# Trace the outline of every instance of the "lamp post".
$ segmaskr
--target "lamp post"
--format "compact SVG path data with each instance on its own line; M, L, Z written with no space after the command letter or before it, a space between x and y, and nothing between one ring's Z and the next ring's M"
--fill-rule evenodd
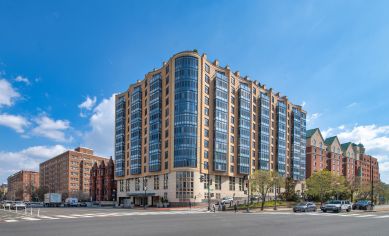
M373 171L372 161L372 157L370 155L370 169L371 175L370 173L371 183L371 210L373 210L374 193L374 186Z
M147 195L147 178L145 177L143 177L143 181L144 195L144 202L143 206L144 204L144 209L146 209Z
M275 201L274 210L277 210L277 182L276 180L274 188L275 190Z

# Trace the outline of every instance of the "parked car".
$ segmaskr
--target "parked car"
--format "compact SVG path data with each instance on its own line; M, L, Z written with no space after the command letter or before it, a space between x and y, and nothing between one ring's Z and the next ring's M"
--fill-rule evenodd
M314 203L310 202L304 202L300 203L293 207L293 211L296 212L307 212L311 211L315 212L317 209L316 205Z
M231 197L223 197L221 201L221 204L231 204L229 203L233 202L233 198Z
M332 200L327 202L321 206L321 210L324 212L330 211L335 212L340 212L344 210L348 212L350 212L352 207L350 201L346 200Z
M20 201L16 201L12 203L11 208L12 209L16 209L21 210L19 209L24 209L26 208L26 204L24 202Z
M78 199L76 198L69 197L71 198L66 198L64 205L66 207L77 207L78 205Z
M366 210L370 209L374 206L374 202L372 205L372 202L368 200L361 200L357 201L357 202L353 204L352 209L355 210Z
M3 206L1 207L10 208L12 204L12 201L6 200L4 201L3 201L1 205Z
M78 202L78 206L81 207L87 207L87 203L85 202Z

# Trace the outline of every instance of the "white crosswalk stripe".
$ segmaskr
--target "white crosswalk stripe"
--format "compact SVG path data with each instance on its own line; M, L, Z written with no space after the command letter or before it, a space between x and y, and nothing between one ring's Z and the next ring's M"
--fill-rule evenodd
M358 215L360 216L356 216L354 217L363 218L376 216L377 215Z
M64 215L56 215L53 217L66 218L76 218L78 217Z
M41 215L43 216L39 216L39 218L51 220L61 219L59 218L47 216Z
M384 216L381 216L373 217L377 219L389 218L389 215L382 215Z
M25 220L30 221L38 221L41 219L30 217L24 217L21 219Z

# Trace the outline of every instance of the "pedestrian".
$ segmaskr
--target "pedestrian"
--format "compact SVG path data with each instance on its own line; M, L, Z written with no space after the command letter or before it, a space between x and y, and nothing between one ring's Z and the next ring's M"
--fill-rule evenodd
M214 214L216 210L215 205L214 203L212 207L213 209Z
M234 210L236 214L237 212L237 203L235 201L234 206Z

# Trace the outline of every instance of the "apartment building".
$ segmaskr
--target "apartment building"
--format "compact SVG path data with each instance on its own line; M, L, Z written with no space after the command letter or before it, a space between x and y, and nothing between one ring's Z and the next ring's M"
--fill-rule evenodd
M116 200L116 183L114 179L114 172L115 170L113 161L111 157L108 161L95 162L91 170L90 177L90 195L91 201L111 201Z
M307 179L315 172L326 169L330 171L344 176L348 182L359 181L362 183L371 183L372 179L376 183L380 181L380 177L378 163L377 159L365 153L365 149L363 144L357 144L350 142L341 144L337 136L329 137L324 140L319 128L307 130L306 136L307 138L306 156L307 170Z
M327 147L327 169L339 175L343 175L343 157L342 153L341 144L337 136L333 136L333 137L326 138L324 143Z
M8 188L7 193L7 199L11 200L26 201L31 201L36 200L38 199L34 199L33 200L35 191L39 188L39 173L35 171L23 170L20 171L12 175L7 178L8 184L7 183Z
M75 148L77 149L67 151L40 164L39 178L41 186L46 187L48 192L61 193L63 198L72 196L84 199L89 199L90 187L90 175L91 169L94 163L103 161L107 161L109 159L95 155L92 149L81 147Z
M306 145L306 170L307 168L306 174L306 178L308 178L315 172L321 171L322 170L327 169L327 146L323 137L319 129L315 128L316 129L307 130L306 136L307 140Z
M291 176L297 180L304 180L306 175L305 163L306 129L306 112L299 106L292 103L288 98L256 81L240 75L239 71L233 72L229 66L220 66L218 61L209 61L206 54L200 55L195 51L184 51L174 55L159 68L147 73L144 78L129 86L126 91L116 96L115 125L115 175L118 185L118 199L120 204L126 201L136 204L156 205L162 198L174 204L206 201L209 197L216 199L226 196L240 198L247 197L244 187L248 175L259 169L276 171L282 176ZM205 182L200 182L200 175L205 175ZM212 193L208 195L208 183Z

